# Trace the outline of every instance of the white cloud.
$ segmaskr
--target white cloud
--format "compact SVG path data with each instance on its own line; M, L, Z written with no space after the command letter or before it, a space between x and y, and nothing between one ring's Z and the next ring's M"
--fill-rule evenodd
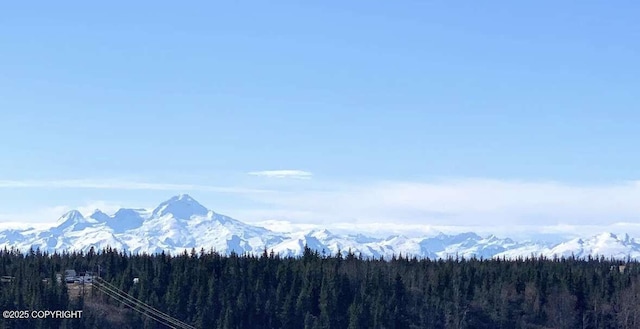
M107 214L111 215L115 213L115 212L123 207L120 203L116 203L105 201L90 201L80 206L74 207L66 207L66 211L69 211L73 209L80 211L84 216L88 216L92 214L96 209L98 209ZM138 205L134 208L138 208L142 205Z
M349 223L355 227L373 227L375 223L400 226L423 225L485 228L494 231L510 228L528 226L540 228L562 224L576 226L592 225L600 227L610 226L617 223L632 222L640 219L640 184L633 182L604 185L574 185L555 182L534 182L479 179L447 180L427 183L405 182L382 182L365 184L329 185L322 190L299 190L252 196L256 200L268 206L269 211L289 212L294 215L286 218L298 223ZM304 214L296 220L295 214Z
M295 232L308 231L314 229L325 229L338 234L362 234L374 237L385 238L391 235L403 235L409 237L424 237L435 236L440 233L453 234L472 232L485 236L492 234L502 237L509 237L519 241L530 240L553 242L560 242L573 237L594 235L606 231L618 234L628 233L633 236L640 237L640 224L626 223L615 223L607 225L529 225L490 226L482 225L435 225L386 222L355 223L349 222L330 222L322 224L294 222L286 220L265 220L263 221L248 222L252 225L260 226L276 232Z
M11 228L29 228L27 227L44 228L55 226L57 219L67 212L74 209L79 211L85 216L90 216L97 208L108 214L112 214L122 207L120 203L116 203L105 201L90 201L78 206L61 205L44 208L30 212L17 214L0 214L0 229Z
M272 231L279 232L288 232L309 231L309 230L321 228L321 226L317 224L307 223L295 223L290 221L284 220L264 220L266 221L250 222L249 224L266 228Z
M315 179L304 186L286 185L273 189L260 189L181 184L169 184L130 182L111 180L5 181L0 181L0 188L73 188L175 191L197 191L232 194L232 198L221 204L209 204L203 199L204 205L245 222L256 223L281 231L323 227L339 231L374 233L379 235L396 234L414 235L438 231L450 232L471 231L509 235L591 233L601 231L640 233L640 204L640 183L634 181L595 185L580 185L549 181L523 181L484 179L464 179L423 182L384 181L363 183L325 182ZM19 217L0 215L1 221L18 222L25 220L33 223L40 221L50 223L72 207L58 207ZM75 208L87 213L96 208L109 212L109 204L96 202ZM278 175L252 173L273 178ZM138 207L145 205L126 205ZM110 205L120 206L117 202Z
M42 188L65 189L100 189L123 190L147 190L170 191L197 191L241 194L248 193L268 193L273 191L261 189L256 189L237 187L226 187L191 184L180 184L158 183L141 182L118 180L70 179L72 180L0 180L0 188Z
M307 171L297 170L268 170L264 171L255 171L247 173L253 176L259 176L273 178L279 178L302 179L309 179L312 177L312 173Z

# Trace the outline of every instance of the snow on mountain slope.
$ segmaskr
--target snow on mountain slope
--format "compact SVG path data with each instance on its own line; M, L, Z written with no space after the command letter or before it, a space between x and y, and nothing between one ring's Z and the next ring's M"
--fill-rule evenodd
M122 250L152 253L163 251L175 253L196 248L212 249L225 253L233 251L238 253L253 252L261 252L269 246L282 242L286 237L259 227L251 226L226 216L210 211L187 194L171 197L150 211L142 209L121 209L112 215L106 214L99 210L94 211L90 216L85 217L76 209L64 214L53 228L45 230L8 230L0 232L0 246L15 247L24 250L39 248L47 251L78 250L87 250L92 247L99 249L108 246Z
M122 208L117 211L113 216L108 216L104 222L116 233L122 233L128 230L140 227L143 224L144 220L150 216L150 212L143 209L132 209Z
M166 250L179 252L185 249L199 248L212 249L221 252L228 252L233 251L237 253L252 252L261 252L268 246L282 241L284 237L262 228L248 225L236 220L209 210L187 195L182 195L171 198L159 205L152 213L151 217L143 221L140 227L129 230L123 234L123 237L132 242L132 251L155 251L159 246Z
M489 258L497 253L510 248L514 248L520 245L510 239L501 239L492 235L484 238L474 233L469 232L455 235L450 235L440 234L434 237L418 239L410 239L403 237L393 237L384 242L397 254L400 252L412 256L435 258L462 257L468 258L475 257Z
M57 220L58 225L51 230L58 232L67 232L81 230L85 228L93 225L99 223L96 219L92 218L85 218L79 211L75 210L71 210Z
M623 259L628 257L640 259L640 244L636 243L632 238L621 239L614 234L607 232L586 239L574 239L557 245L549 250L545 256L569 257L573 255L577 257L586 257L589 255L596 257L604 256L606 258L613 257L619 259Z
M468 258L473 257L490 258L496 254L510 249L523 247L523 245L515 242L510 239L501 239L493 235L483 238L473 233L468 233L461 237L449 245L448 243L442 252L437 253L439 257L452 257L456 256Z
M111 218L110 216L98 209L96 209L89 217L89 218L94 219L98 222L100 222L104 223L110 220Z
M589 256L622 259L632 258L640 260L640 244L626 234L623 239L612 233L606 232L587 238L575 238L555 245L535 244L530 244L502 252L495 255L495 257L515 258L520 257L524 258L533 256L536 257L543 256L548 258L559 257L572 257L585 258Z
M504 258L508 259L525 258L529 258L543 256L547 257L549 254L550 246L543 244L530 243L514 248L505 250L494 255L493 258Z
M168 200L163 202L152 211L152 217L157 218L170 215L176 218L189 219L194 216L205 216L208 214L209 210L196 201L187 194L181 194L173 197Z
M421 240L418 238L409 238L405 236L400 235L397 235L389 237L380 243L381 247L380 251L384 252L388 255L398 255L402 254L404 256L422 256L424 251L424 257L432 257L436 255L429 250L423 249L421 245L420 246Z
M109 246L120 249L124 249L125 243L115 236L112 231L106 228L104 224L99 224L79 227L77 226L66 227L60 231L60 226L51 230L35 231L29 233L23 234L23 238L17 241L10 242L6 242L0 238L0 244L9 247L15 247L21 250L27 250L31 248L50 252L57 251L88 250L92 247L101 248L105 246Z
M313 230L290 235L289 239L273 247L274 252L286 255L300 255L303 251L305 245L312 249L322 251L328 254L335 254L339 250L345 253L349 251L364 257L373 257L378 258L382 256L389 258L394 255L399 256L439 258L454 257L478 257L489 258L495 254L509 248L520 247L520 245L509 239L500 239L494 236L483 238L473 233L466 233L455 235L447 235L441 234L435 237L427 238L410 238L400 235L391 236L385 239L365 238L360 235L351 235L341 236L333 234L326 230Z
M249 253L260 254L266 249L285 256L297 256L303 253L305 246L327 255L335 255L339 250L344 254L350 252L364 257L389 258L395 255L436 258L459 257L503 257L510 258L535 256L558 257L568 256L585 257L589 255L624 259L628 257L640 259L640 243L625 235L621 238L609 232L582 239L574 239L559 243L521 242L490 236L482 237L472 232L450 235L443 234L414 238L396 235L385 238L375 238L360 234L339 235L322 229L290 233L278 233L256 226L249 225L229 217L211 211L186 194L172 197L151 210L123 208L111 215L98 210L86 217L76 210L70 211L59 218L55 227L48 229L5 230L0 232L0 247L15 247L24 251L30 248L39 248L44 251L61 251L101 249L107 246L136 253L142 252L151 253L164 252L177 253L194 249L215 250L222 253Z
M366 257L373 257L377 258L394 254L393 250L379 243L384 240L372 238L365 238L360 235L348 235L344 236L336 235L327 230L316 230L305 232L299 232L290 235L288 239L276 245L271 248L275 253L287 256L293 256L302 254L305 246L318 251L327 255L334 255L340 252L344 255L349 252Z
M0 241L2 241L2 244L6 246L14 246L22 242L25 238L25 233L29 231L29 230L8 229L1 232L0 233Z

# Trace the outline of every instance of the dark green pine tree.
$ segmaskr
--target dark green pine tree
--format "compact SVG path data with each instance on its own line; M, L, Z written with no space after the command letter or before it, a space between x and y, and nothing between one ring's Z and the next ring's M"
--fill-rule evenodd
M369 328L369 318L365 311L365 306L362 300L358 294L349 307L349 314L348 329L352 329Z

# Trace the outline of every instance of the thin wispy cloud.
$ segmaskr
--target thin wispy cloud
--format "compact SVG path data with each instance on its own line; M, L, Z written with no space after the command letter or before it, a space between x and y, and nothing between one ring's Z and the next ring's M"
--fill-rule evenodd
M272 178L279 178L284 179L282 178L297 179L309 179L313 176L311 172L299 170L266 170L264 171L255 171L247 173L253 176L258 176Z
M73 180L0 180L0 188L40 188L63 189L95 189L118 190L145 190L168 191L196 191L243 194L248 193L266 193L273 192L272 190L235 187L230 187L190 184L153 183L118 180L71 179Z
M347 223L357 230L362 227L416 225L470 227L484 227L490 230L519 226L536 227L553 227L559 225L604 227L609 226L622 227L624 223L631 223L640 220L640 185L636 182L626 182L604 185L574 185L557 182L535 182L480 179L461 179L432 182L381 182L365 184L336 184L333 189L288 191L275 194L255 196L258 201L269 206L264 213L276 213L281 216L261 219L284 219L298 223ZM287 211L293 215L287 216Z
M59 219L62 215L71 210L77 210L85 216L89 216L97 209L109 214L113 214L119 209L123 207L120 203L99 200L97 201L89 201L77 206L61 205L54 206L33 210L29 212L17 214L12 214L0 213L0 229L11 228L44 228L51 227L56 224L56 219Z
M554 234L561 232L593 232L600 230L640 232L640 210L640 184L635 181L595 185L578 185L549 181L519 181L488 179L463 179L422 182L390 181L357 183L321 181L315 179L304 186L281 186L262 189L183 184L168 184L111 180L1 181L0 188L64 188L168 191L167 197L178 191L195 191L231 194L232 198L220 204L209 204L205 198L201 200L204 205L245 222L261 223L273 228L325 227L354 232L404 233L443 231L509 232ZM58 217L67 209L55 208L37 217L50 221ZM86 212L95 205L87 205ZM18 219L13 216L4 220ZM109 208L95 204L99 208Z

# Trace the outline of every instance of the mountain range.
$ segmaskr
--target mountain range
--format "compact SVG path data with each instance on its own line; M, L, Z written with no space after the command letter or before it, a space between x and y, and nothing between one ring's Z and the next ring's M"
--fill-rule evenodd
M43 251L54 252L79 250L86 251L93 247L99 250L107 246L132 253L158 253L163 251L174 254L195 249L214 250L223 253L262 253L265 249L284 256L296 256L301 254L306 246L322 253L331 254L351 252L364 257L389 257L399 255L434 258L456 257L509 258L540 256L551 257L587 256L623 259L640 259L640 244L627 235L620 237L609 232L589 237L572 239L559 243L552 243L525 241L518 242L508 238L500 238L493 235L481 236L471 232L451 235L441 233L426 237L414 238L398 235L381 238L372 237L361 234L335 234L325 229L283 233L256 226L250 225L208 209L186 194L173 197L161 203L153 210L123 208L110 215L98 210L86 217L77 210L72 210L60 217L54 227L46 229L11 229L0 231L0 247L15 248L24 251L38 248Z

